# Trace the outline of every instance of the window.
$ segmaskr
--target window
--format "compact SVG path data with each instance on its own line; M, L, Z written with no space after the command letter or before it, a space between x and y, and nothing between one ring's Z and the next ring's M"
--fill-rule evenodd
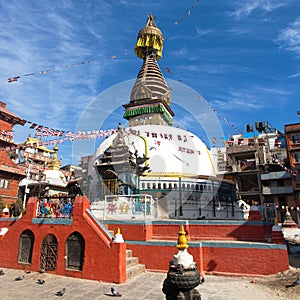
M33 246L34 242L34 237L33 233L29 230L26 230L22 232L22 233L19 240L19 247L18 262L20 263L31 264Z
M0 188L4 189L8 189L9 187L9 180L7 179L0 179Z
M73 232L68 238L66 244L66 250L67 260L66 265L67 263L67 268L81 271L83 266L83 262L84 254L85 243L84 239L80 233L76 232Z
M293 143L298 143L296 144L300 143L300 134L295 134L291 136L291 138Z
M280 187L284 186L284 180L278 180L277 183L278 187Z
M294 153L294 159L296 163L300 163L300 153Z

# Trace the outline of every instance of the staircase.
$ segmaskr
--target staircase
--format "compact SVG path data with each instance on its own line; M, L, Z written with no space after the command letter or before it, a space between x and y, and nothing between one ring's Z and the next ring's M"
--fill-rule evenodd
M138 257L133 257L132 254L132 250L128 250L127 248L126 253L126 280L128 280L146 271L145 265L141 264L139 264ZM114 236L114 231L112 230L108 230L109 233L113 236ZM106 228L109 226L105 225Z
M137 257L133 257L132 254L132 250L126 250L126 275L127 275L126 279L128 280L141 273L145 272L145 265L141 264L139 264L138 259Z

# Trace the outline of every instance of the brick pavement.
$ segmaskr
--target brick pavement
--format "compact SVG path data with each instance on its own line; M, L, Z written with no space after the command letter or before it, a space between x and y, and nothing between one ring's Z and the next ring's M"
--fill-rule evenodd
M114 284L82 279L77 279L48 274L48 273L41 274L34 272L27 274L23 271L10 269L4 269L5 275L0 276L1 293L0 300L31 300L56 299L60 298L65 299L112 299L110 288L115 287L122 295L121 299L128 300L142 300L146 299L157 300L162 300L166 298L162 291L162 286L163 282L166 277L166 273L145 272L122 284ZM246 300L257 299L261 300L268 299L286 299L282 296L272 295L272 291L261 286L250 283L251 278L245 278L214 276L206 276L205 283L197 286L203 300L233 300L241 299ZM56 296L55 293L65 287L66 291L63 297ZM39 278L44 279L46 284L40 285L36 283ZM20 281L13 280L20 275L24 275L24 279Z

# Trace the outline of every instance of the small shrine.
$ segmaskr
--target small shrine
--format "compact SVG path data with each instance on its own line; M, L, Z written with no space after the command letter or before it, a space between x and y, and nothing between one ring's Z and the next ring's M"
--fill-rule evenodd
M168 300L174 299L191 300L200 300L201 298L199 291L195 289L201 282L200 274L198 269L197 264L194 260L192 255L188 253L187 249L189 246L187 243L186 233L182 224L178 233L178 243L177 245L178 253L173 256L173 260L170 262L167 277L164 282L162 290ZM201 281L204 282L204 279Z

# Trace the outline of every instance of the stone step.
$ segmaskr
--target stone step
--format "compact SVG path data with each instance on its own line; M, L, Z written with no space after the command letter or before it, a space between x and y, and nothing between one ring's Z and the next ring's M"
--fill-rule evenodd
M137 275L141 274L141 273L145 272L145 265L141 264L139 264L139 261L137 257L133 257L132 254L132 250L128 250L127 248L126 253L126 270L127 280L130 279L131 279Z
M133 265L137 265L138 263L138 258L136 257L127 257L126 260L126 267L132 266Z
M132 257L132 250L128 250L127 248L126 253L126 258Z
M145 265L141 264L136 264L126 268L126 274L127 278L126 278L127 280L131 279L136 276L144 272L145 272Z

